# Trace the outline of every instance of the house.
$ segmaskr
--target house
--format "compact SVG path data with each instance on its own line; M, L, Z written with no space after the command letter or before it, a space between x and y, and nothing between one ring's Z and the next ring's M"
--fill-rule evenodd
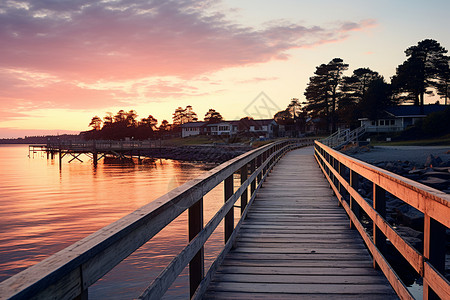
M408 127L413 125L421 119L432 113L442 111L449 106L435 104L429 104L422 107L414 105L404 105L387 108L382 115L382 116L375 120L371 120L367 118L360 118L361 126L365 126L366 132L379 133L383 133L403 131Z
M204 134L207 135L226 135L230 136L239 134L246 135L250 135L259 137L270 138L275 137L278 125L273 119L255 120L250 119L248 120L222 121L218 123L208 124L205 122L191 122L181 125L182 131L182 137Z
M317 135L321 130L321 129L324 125L324 120L323 120L320 118L314 118L308 117L305 122L305 134L310 134Z
M219 123L209 124L207 125L207 129L206 134L213 135L233 135L237 133L238 129L238 121L223 121Z
M182 132L182 136L183 138L186 137L196 135L204 134L206 131L206 122L189 122L181 125Z
M255 136L266 138L272 138L277 136L278 130L278 124L272 119L262 119L258 120L248 119L243 119L239 121L238 120L239 132L243 134Z

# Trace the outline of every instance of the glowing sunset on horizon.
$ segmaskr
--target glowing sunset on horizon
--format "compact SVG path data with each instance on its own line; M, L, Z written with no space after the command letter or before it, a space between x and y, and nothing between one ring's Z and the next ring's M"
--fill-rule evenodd
M119 110L136 110L139 119L152 115L160 122L165 119L172 123L172 114L176 108L191 105L201 120L210 107L216 110L228 121L248 116L246 108L263 91L274 105L263 117L270 118L279 110L285 108L292 97L303 101L306 86L316 67L336 57L342 58L350 67L345 74L350 75L353 70L366 67L378 72L388 81L395 73L396 67L405 60L405 49L424 39L436 39L445 49L450 49L449 20L447 16L450 6L447 0L421 1L378 1L364 4L360 1L244 1L229 0L215 1L129 1L125 0L81 1L8 0L0 2L0 138L4 138L86 131L92 116L104 117L107 112L115 113Z

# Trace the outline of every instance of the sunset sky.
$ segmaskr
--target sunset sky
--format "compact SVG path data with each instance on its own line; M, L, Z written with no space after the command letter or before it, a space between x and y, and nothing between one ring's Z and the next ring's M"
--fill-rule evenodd
M422 40L429 38L437 40L445 49L450 49L450 0L379 0L375 1L335 0L304 1L298 0L219 0L215 1L173 0L135 1L119 0L32 0L28 1L0 0L0 138L82 131L89 129L88 124L93 116L105 116L106 112L135 109L141 119L152 114L160 122L164 119L170 120L176 107L191 105L201 119L209 108L214 108L229 120L247 116L271 118L276 111L286 107L292 97L304 101L303 93L315 67L336 57L341 58L351 66L345 75L360 67L368 67L382 74L389 82L397 66L406 59L404 50Z

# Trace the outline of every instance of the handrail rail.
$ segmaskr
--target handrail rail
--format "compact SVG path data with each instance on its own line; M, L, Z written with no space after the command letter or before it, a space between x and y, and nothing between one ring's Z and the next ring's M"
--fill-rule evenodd
M326 138L325 138L319 141L327 146L332 147L330 148L338 149L343 146L350 142L351 142L357 139L363 134L365 133L366 129L365 125L363 125L351 131L349 130L351 129L345 129L343 130L339 129L334 133Z
M240 196L242 205L241 212L245 213L247 198L247 190L250 185L251 195L250 204L254 197L257 183L259 188L273 165L287 150L307 144L308 140L286 140L266 145L248 152L228 161L171 191L132 213L105 227L35 265L0 283L0 298L17 299L43 298L72 299L78 297L87 297L87 289L120 262L149 240L184 211L189 210L189 229L191 242L185 248L156 280L154 285L144 292L143 299L148 295L162 295L187 264L200 270L200 278L190 277L191 297L201 282L203 291L206 282L211 278L214 270L203 277L203 244L221 220L225 217L225 239L229 244L236 235L233 217L233 205ZM225 204L203 230L203 225L202 197L221 182L225 184ZM233 173L241 171L241 186L237 192L233 192ZM247 178L249 165L251 174Z
M431 294L436 294L443 299L450 299L450 284L443 275L445 268L445 242L445 229L450 228L450 195L369 164L350 157L332 149L315 140L315 157L331 187L349 216L351 220L351 225L359 231L374 259L374 266L379 266L399 296L403 299L414 299L408 290L383 255L387 238L399 252L424 280L424 299L428 299ZM413 247L397 233L393 227L385 220L386 214L385 195L386 191L424 214L424 245L423 254ZM360 175L373 183L373 208L357 191L357 182ZM362 209L373 222L373 237L369 236L359 220L359 209ZM344 177L345 167L350 170L349 183ZM349 194L348 200L343 197L344 192Z
M139 141L131 140L127 141L109 140L96 140L84 141L80 140L78 141L65 140L61 141L49 141L46 145L42 145L49 150L53 149L54 150L74 150L78 149L89 150L99 150L122 149L131 149L152 148L156 148L159 144L159 147L161 143L156 140L147 140Z

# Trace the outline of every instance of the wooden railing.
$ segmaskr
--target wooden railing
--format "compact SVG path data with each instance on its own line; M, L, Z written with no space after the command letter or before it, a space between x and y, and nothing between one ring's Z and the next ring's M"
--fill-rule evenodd
M423 279L423 299L430 299L450 299L450 290L449 283L443 275L445 271L445 261L446 243L445 232L450 226L450 195L358 160L352 158L334 150L316 141L315 146L315 157L324 173L340 203L345 209L350 218L350 222L359 232L363 238L374 260L374 267L379 267L401 299L414 299L404 284L384 256L385 255L387 238L398 251ZM386 220L386 191L424 214L424 247L423 252L413 247L403 238L396 231ZM358 181L362 176L373 184L373 207L357 192ZM373 223L373 234L371 237L360 222L361 210L363 210Z
M343 146L351 142L357 141L359 137L360 137L366 132L366 128L363 124L363 126L357 128L353 130L348 129L344 129L344 130L339 129L334 133L328 137L324 139L320 141L325 145L335 149L339 149Z
M75 298L86 299L88 288L120 262L149 240L188 208L189 243L141 295L139 299L157 299L161 297L185 267L189 264L190 295L197 299L203 294L219 264L230 249L250 205L254 199L257 191L273 166L289 150L313 142L304 140L285 140L260 147L233 159L176 188L170 192L130 214L20 273L0 283L0 299L71 299ZM203 246L223 218L225 226L225 246L205 276L204 269ZM224 204L203 229L203 196L222 182L224 182ZM235 227L234 223L234 214L235 202L241 198L241 219ZM234 193L233 176L238 171L241 175L241 186ZM250 187L250 198L248 193Z
M161 145L161 141L154 140L136 141L126 141L104 140L80 141L60 141L56 142L54 141L50 142L45 145L49 150L53 149L72 150L87 150L92 151L93 149L101 151L104 150L135 150L160 147Z

